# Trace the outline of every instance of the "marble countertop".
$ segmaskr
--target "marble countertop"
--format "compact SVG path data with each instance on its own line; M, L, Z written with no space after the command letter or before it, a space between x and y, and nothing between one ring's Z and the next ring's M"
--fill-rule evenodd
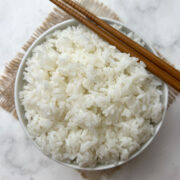
M138 33L143 38L157 49L177 67L180 69L180 20L179 22L180 13L179 9L180 5L180 0L104 0L100 0L117 12L125 24ZM18 121L5 111L0 108L0 115L1 119L0 128L0 180L37 180L41 179L46 180L57 180L61 179L70 180L78 180L82 179L78 172L69 168L60 165L50 160L40 153L31 143L26 136ZM162 180L180 180L180 139L180 113L179 109L180 103L180 97L178 97L175 103L168 109L165 121L159 133L155 139L145 152L129 163L125 165L110 178L113 180ZM5 1L0 1L0 75L3 71L3 68L16 53L46 16L53 6L48 0L7 0Z

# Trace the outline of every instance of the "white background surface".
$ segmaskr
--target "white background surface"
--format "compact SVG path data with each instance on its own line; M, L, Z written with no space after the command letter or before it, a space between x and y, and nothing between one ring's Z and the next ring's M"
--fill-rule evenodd
M100 0L117 12L125 24L131 28L160 51L178 68L180 68L180 9L180 0ZM41 179L46 180L59 180L82 179L76 171L59 165L45 157L36 149L26 137L18 121L6 112L0 109L0 180L37 180ZM180 180L180 130L180 98L178 97L176 102L169 108L165 120L165 122L158 135L150 146L143 154L124 166L117 172L113 175L112 180L120 179L123 180L170 180ZM10 59L14 57L16 53L29 37L32 33L41 23L53 7L51 3L46 0L0 0L0 75L3 71L3 68Z

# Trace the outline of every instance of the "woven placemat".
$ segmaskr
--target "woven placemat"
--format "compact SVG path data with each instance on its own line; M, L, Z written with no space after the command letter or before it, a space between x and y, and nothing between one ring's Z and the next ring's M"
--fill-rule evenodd
M59 9L55 8L53 10L44 21L40 27L35 31L31 37L22 48L19 53L17 53L16 57L12 60L10 62L5 68L4 74L0 77L0 107L1 107L10 113L12 113L15 117L17 119L14 102L14 83L17 71L20 63L24 55L27 50L36 39L45 31L56 24L71 18L71 16L67 14L63 11ZM80 3L95 14L99 16L111 18L120 21L120 19L116 13L115 13L110 9L102 3L99 2L95 0L79 0ZM83 177L88 179L89 180L109 179L115 171L116 171L121 167L119 167L108 170L100 171L89 172L87 171L79 171ZM178 92L172 88L170 86L169 88L169 98L168 107L173 103L178 94ZM160 54L159 55L162 57Z

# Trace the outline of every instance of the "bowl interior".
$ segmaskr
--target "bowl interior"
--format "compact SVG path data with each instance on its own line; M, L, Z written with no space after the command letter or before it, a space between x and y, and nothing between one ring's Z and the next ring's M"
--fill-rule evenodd
M68 26L76 25L80 23L75 20L71 19L63 22L54 26L40 36L32 45L28 50L25 55L19 67L16 78L15 85L15 104L18 117L25 131L30 138L39 150L40 148L35 142L29 134L26 127L27 125L27 121L25 117L25 114L24 109L20 102L19 96L18 95L21 90L22 90L24 82L23 77L23 73L26 66L26 59L32 55L32 49L36 46L42 43L47 35L57 30L61 30L66 28ZM78 166L78 165L66 163L60 161L54 160L61 164L77 169L84 170L102 170L111 168L124 164L138 155L150 144L158 132L162 124L164 119L167 106L168 98L168 90L167 86L164 82L162 88L163 94L161 98L161 100L164 106L163 112L162 119L156 126L154 135L137 151L133 154L132 154L128 160L124 161L119 161L119 162L115 164L105 165L100 165L93 168L86 168ZM105 18L101 18L104 20L108 23L111 24L117 24L122 26L122 30L127 33L132 32L134 32L119 22L111 19ZM145 48L152 52L156 54L152 47L145 42ZM52 159L52 158L47 155L48 157Z

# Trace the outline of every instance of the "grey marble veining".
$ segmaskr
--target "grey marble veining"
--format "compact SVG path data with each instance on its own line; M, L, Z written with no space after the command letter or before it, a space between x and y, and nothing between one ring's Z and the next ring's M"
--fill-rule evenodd
M180 0L100 0L116 11L126 25L138 33L142 37L153 45L178 68L180 68L180 18ZM50 180L57 180L61 179L66 180L70 179L77 180L82 179L76 171L62 166L50 160L39 152L27 138L19 122L10 115L0 108L0 180ZM180 174L180 143L179 139L180 135L180 113L179 109L180 101L180 97L178 97L176 102L170 108L167 113L164 124L157 137L146 151L135 159L121 168L120 170L113 175L112 180L162 180L179 180ZM0 1L0 73L2 73L4 65L14 56L21 46L29 37L36 28L51 10L52 6L48 0L18 0L14 1L10 0Z
M2 110L1 110L0 137L0 180L27 180L52 179L57 180L66 178L70 180L72 176L76 180L80 179L79 174L73 170L62 166L50 160L37 150L30 140L27 138L18 121L14 119L11 115Z
M180 60L179 56L180 52L180 10L179 12L180 5L180 1L176 0L118 0L114 0L113 3L109 4L111 8L116 10L126 25L130 27L135 31L142 37L149 42L156 48L170 61L175 64L178 69L180 69ZM108 0L103 1L108 4Z

